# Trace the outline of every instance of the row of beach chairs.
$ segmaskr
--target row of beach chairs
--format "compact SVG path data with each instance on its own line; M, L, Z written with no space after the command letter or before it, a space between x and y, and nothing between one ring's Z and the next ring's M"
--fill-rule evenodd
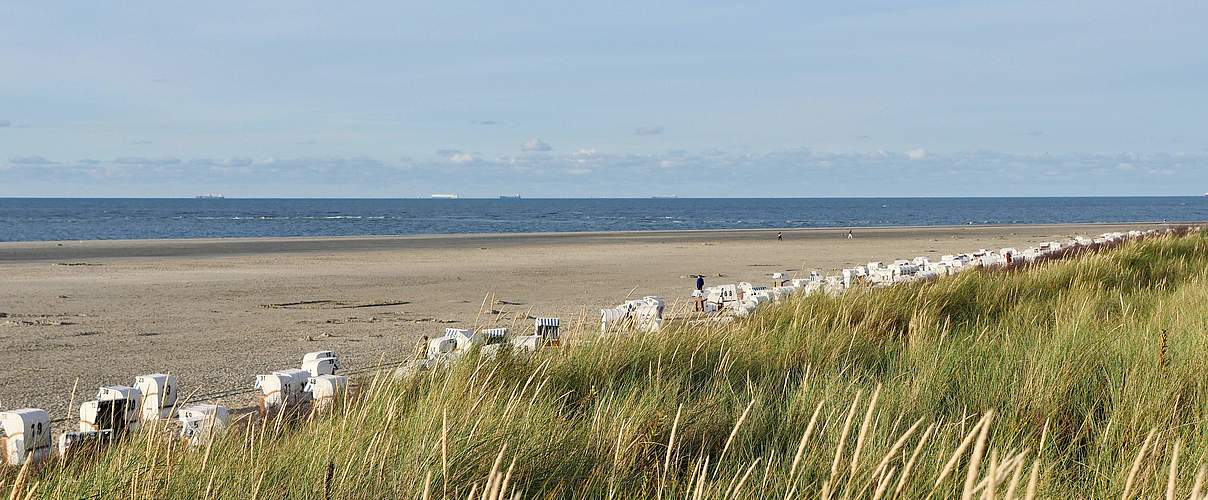
M628 300L615 307L600 310L601 316L600 327L601 333L626 329L633 329L644 332L653 332L662 328L665 302L660 296L646 296L640 299Z
M889 264L876 261L864 265L841 269L838 274L827 276L812 270L807 277L790 279L785 273L773 273L771 287L757 286L747 282L712 286L692 293L699 311L712 315L728 312L741 318L750 315L763 304L776 302L795 294L825 293L836 295L853 288L889 286L895 284L948 276L973 269L1025 264L1072 248L1119 242L1126 239L1157 235L1164 230L1152 229L1147 231L1111 232L1092 238L1079 236L1063 241L1052 241L1024 249L1004 248L997 250L980 249L973 252L941 256L937 262L925 257L895 260Z
M418 370L427 370L458 359L477 347L481 356L489 359L497 356L507 349L517 354L533 353L545 346L559 344L560 318L539 317L534 319L534 329L530 335L511 336L508 327L501 327L478 330L455 328L446 328L442 336L427 340L426 349L422 358L407 366L400 367L396 372L398 377L406 376Z
M65 457L100 446L139 429L147 422L168 420L175 414L180 438L192 446L203 445L230 424L232 409L216 404L191 404L181 407L177 379L173 374L139 375L132 386L106 386L99 388L96 397L80 405L78 429L61 433L58 439L58 454ZM304 354L300 368L278 370L255 376L256 407L262 417L306 410L322 413L348 395L351 389L349 377L336 374L341 368L340 360L334 351L317 351ZM494 328L475 331L448 327L442 336L428 341L424 368L452 360L478 347L483 357L494 357L507 348L519 353L530 353L548 345L559 345L559 318L535 318L533 334L511 337L507 328ZM0 465L18 466L41 461L53 456L52 420L45 410L34 407L0 412ZM249 391L230 391L227 396Z
M137 430L149 422L170 420L174 414L179 428L178 436L192 446L204 445L214 435L229 425L231 409L215 404L198 404L180 405L180 392L175 375L157 373L136 377L133 386L116 385L100 387L94 398L79 405L78 430L61 432L57 441L58 455L68 457L86 449L94 449ZM298 407L306 403L320 411L347 393L348 378L334 373L339 369L338 357L331 350L305 354L301 368L276 371L256 377L257 400L261 414L268 415L274 411ZM30 462L37 463L53 455L52 419L44 409L26 408L0 412L0 465L18 466Z

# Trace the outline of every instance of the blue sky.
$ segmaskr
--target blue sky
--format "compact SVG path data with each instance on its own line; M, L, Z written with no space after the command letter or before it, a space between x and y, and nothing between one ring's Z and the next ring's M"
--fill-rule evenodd
M328 2L7 2L0 5L0 196L186 196L209 191L235 196L417 196L439 191L484 196L515 192L530 196L862 196L1198 194L1208 190L1208 2L1136 2L1112 1L854 1L836 2L522 2L357 2L354 7Z

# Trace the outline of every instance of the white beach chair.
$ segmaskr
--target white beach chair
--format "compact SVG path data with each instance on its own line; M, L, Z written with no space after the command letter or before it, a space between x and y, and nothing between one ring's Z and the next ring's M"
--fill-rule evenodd
M117 434L138 429L140 418L142 414L142 394L137 388L128 386L105 386L98 389L96 400L85 402L80 409L80 431L97 431L110 430Z
M518 354L529 353L533 353L540 349L544 343L543 336L534 334L535 335L521 336L511 338L511 344L514 352Z
M601 317L600 324L601 324L600 329L601 333L605 333L611 329L615 329L618 324L628 318L630 313L628 309L620 307L615 308L603 309L600 310Z
M337 357L323 357L321 358L304 358L302 369L306 371L310 376L315 377L323 375L334 375L340 367Z
M338 401L344 398L349 387L349 380L347 376L331 375L320 375L309 378L304 392L309 393L312 400L312 408L316 411L323 412Z
M256 388L262 392L258 397L258 406L261 414L267 416L276 411L296 407L307 401L307 394L304 389L310 377L309 371L298 369L274 371L268 375L256 375Z
M112 431L107 430L103 431L71 431L62 433L59 437L58 442L58 452L61 458L68 459L72 456L85 450L91 449L95 450L109 442L114 435Z
M181 409L178 413L178 419L181 425L180 437L188 442L193 447L205 445L219 432L226 428L229 423L229 411L225 406L209 404L197 404Z
M468 329L452 328L445 328L445 337L453 338L456 342L456 350L460 352L465 352L470 350L470 349L478 340L474 332Z
M339 358L335 351L325 350L323 351L318 351L306 353L303 358L303 364L309 361L326 358Z
M456 337L448 336L433 338L428 340L427 358L431 360L437 360L453 353L457 350L457 342Z
M177 381L175 376L167 374L149 374L136 377L134 387L142 394L141 419L145 421L169 418L178 398Z
M0 464L11 466L19 466L29 463L37 463L48 457L51 452L51 431L49 415L45 410L30 408L0 412Z
M640 330L650 332L660 330L663 319L664 303L662 297L648 296L643 298L634 311L634 316L637 320L637 326Z

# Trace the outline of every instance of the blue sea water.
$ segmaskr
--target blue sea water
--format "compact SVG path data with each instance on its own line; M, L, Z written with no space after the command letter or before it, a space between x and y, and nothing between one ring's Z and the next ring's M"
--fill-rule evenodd
M1093 198L922 198L778 199L226 199L90 199L0 198L0 241L19 241L233 237L331 236L436 234L761 228L811 228L926 225L1208 221L1208 197L1097 197Z

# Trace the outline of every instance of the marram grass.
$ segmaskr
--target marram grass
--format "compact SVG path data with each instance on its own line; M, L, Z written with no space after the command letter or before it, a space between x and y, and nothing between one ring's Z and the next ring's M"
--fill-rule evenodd
M566 346L528 358L474 359L398 382L384 375L362 380L360 395L330 414L296 421L277 419L239 424L208 447L192 450L151 428L91 457L0 473L0 490L14 498L130 497L135 498L513 498L517 497L596 498L1013 498L1199 498L1208 493L1204 468L1208 455L1208 234L1193 233L1134 242L1070 259L1008 271L972 272L930 282L829 296L795 298L760 310L749 319L723 325L677 325L656 334L598 337L581 332Z

